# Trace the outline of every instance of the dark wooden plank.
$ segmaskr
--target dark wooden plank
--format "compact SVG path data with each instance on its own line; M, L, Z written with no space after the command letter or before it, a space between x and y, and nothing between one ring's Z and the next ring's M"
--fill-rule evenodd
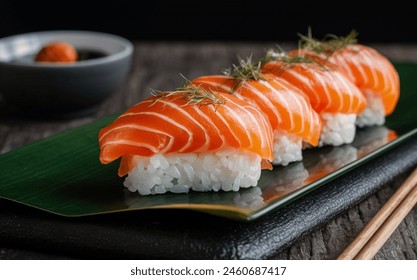
M275 43L222 43L214 42L192 43L136 42L135 47L135 55L131 72L123 87L100 105L97 113L92 116L61 121L43 120L35 120L16 116L0 98L0 154L11 150L48 136L92 121L108 114L124 110L148 96L151 88L163 90L176 88L184 83L180 73L190 79L201 75L218 73L237 61L237 56L244 57L253 54L254 58L259 58L266 49L273 47ZM389 198L404 178L400 178L391 185L385 187L362 203L339 216L321 228L297 241L291 248L277 254L274 259L335 259ZM375 259L417 259L417 208L414 208L377 255ZM9 247L0 241L0 259L20 259L29 258L33 259L66 258L66 256L57 256L44 252L30 252ZM417 46L389 45L376 45L375 47L390 57L397 60L417 60ZM284 48L290 48L295 46L282 44Z
M325 226L302 238L291 247L277 254L273 259L335 259L348 246L361 230L372 218L391 196L399 185L405 180L405 176L402 176L367 199L347 212L340 215ZM417 223L417 207L413 210L400 225L387 242L374 258L376 259L417 259L417 247L416 243Z
M63 260L72 259L71 257L58 255L47 253L43 253L24 250L16 249L0 248L0 260Z

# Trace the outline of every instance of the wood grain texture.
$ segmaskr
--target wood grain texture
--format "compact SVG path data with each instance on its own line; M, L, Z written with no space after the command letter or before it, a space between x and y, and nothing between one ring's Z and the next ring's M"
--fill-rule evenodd
M279 259L336 259L342 252L354 239L362 229L388 200L395 191L398 186L405 180L406 176L402 176L367 199L347 212L340 215L323 227L297 241L292 247L276 255L274 258ZM405 219L377 254L374 259L394 259L398 260L409 259L417 260L417 247L416 243L417 221L417 209L415 208Z
M384 205L366 226L362 230L353 241L338 258L340 260L367 259L372 259L406 216L417 203L417 169L413 171L413 172Z
M274 46L274 43L226 43L210 42L194 43L136 42L135 47L135 53L133 66L130 75L123 86L101 105L95 115L87 117L69 120L37 120L20 117L14 113L0 98L0 154L17 148L32 142L71 128L87 123L111 113L122 111L148 96L151 88L161 90L174 88L182 85L183 81L179 73L190 79L206 74L216 74L228 67L237 60L237 56L244 57L253 54L254 58L260 57L265 50ZM329 223L297 241L292 247L276 254L273 259L335 259L354 238L364 226L376 213L395 191L408 174L404 174L403 178L399 178L347 212L340 215ZM417 259L417 208L414 208L397 229L375 257L375 259ZM58 256L44 252L33 252L11 248L0 240L0 259L55 259L71 258L71 256ZM412 60L417 61L417 46L387 45L374 46L390 58L398 60ZM284 49L294 47L291 45L283 44Z

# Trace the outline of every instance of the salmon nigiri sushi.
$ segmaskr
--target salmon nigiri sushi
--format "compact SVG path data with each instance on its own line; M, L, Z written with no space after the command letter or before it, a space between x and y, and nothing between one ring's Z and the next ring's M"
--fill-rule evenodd
M393 112L399 99L400 90L399 75L391 62L384 56L374 49L357 43L357 34L353 30L347 37L339 37L332 35L327 35L327 40L321 41L317 40L312 37L311 32L306 36L301 36L301 44L304 49L325 59L332 63L362 91L367 101L368 107L358 116L357 125L361 127L375 125L381 125L385 123L385 117Z
M204 76L194 79L191 83L209 90L213 90L234 95L239 98L246 100L255 106L266 115L270 122L274 133L274 157L273 164L278 165L287 165L291 162L302 160L302 142L304 141L313 146L317 146L319 141L322 123L319 116L312 108L307 97L300 90L281 78L268 74L261 73L260 64L253 64L249 61L240 60L240 65L234 65L232 70L225 72L225 75L218 75Z
M141 195L160 194L167 192L180 193L187 192L191 189L197 191L233 191L257 185L262 168L271 168L269 161L273 159L272 148L272 130L268 121L259 110L248 103L231 95L212 92L190 85L176 91L157 94L135 105L99 132L100 160L104 165L120 158L119 176L128 175L123 184L131 191L138 191Z
M313 109L320 115L323 125L319 142L319 146L330 145L336 146L352 142L354 138L356 130L355 124L357 116L365 110L366 105L366 101L358 87L326 61L311 58L303 53L298 53L288 54L269 51L261 69L266 73L270 73L287 81L307 95Z

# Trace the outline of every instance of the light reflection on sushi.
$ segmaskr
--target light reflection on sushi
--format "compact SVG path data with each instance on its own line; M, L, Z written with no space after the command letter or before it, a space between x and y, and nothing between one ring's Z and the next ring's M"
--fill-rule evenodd
M128 208L135 209L139 208L141 209L148 208L162 207L167 205L172 208L175 204L177 208L186 209L217 209L234 211L247 210L255 210L264 206L265 204L262 191L259 187L253 187L251 188L241 189L237 192L225 192L221 191L217 192L197 193L192 193L189 195L170 195L158 196L158 198L151 196L138 196L137 194L125 189L124 194L124 201Z
M384 126L374 126L359 130L354 142L353 141L352 145L358 148L358 156L361 157L366 155L371 152L372 152L386 144L392 141L399 136L394 131L389 129Z
M305 182L306 184L311 183L325 176L354 161L358 158L358 150L354 147L350 145L345 145L338 147L328 147L324 148L318 156L318 162L314 164L308 164L309 177Z
M265 204L262 191L259 187L255 187L235 193L234 192L233 199L234 205L247 209L257 209L261 207Z
M347 164L352 162L357 159L357 149L349 144L337 147L326 147L315 150L308 150L305 154L305 158L304 162L294 163L288 166L277 168L271 171L264 171L261 180L263 196L266 202L280 199L302 188L311 183L328 175Z
M293 163L285 167L279 167L271 171L264 172L263 177L266 178L261 178L262 190L264 197L265 201L269 201L275 199L283 197L305 186L305 181L309 176L309 172L304 166L303 162L296 162L298 163Z

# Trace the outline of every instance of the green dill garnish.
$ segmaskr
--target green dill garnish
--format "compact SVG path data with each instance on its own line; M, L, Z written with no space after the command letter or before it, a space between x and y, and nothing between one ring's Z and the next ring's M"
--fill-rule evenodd
M182 75L181 75L185 81L184 85L172 91L168 91L152 90L151 94L155 96L155 100L151 105L168 97L176 95L181 96L188 102L183 106L190 105L197 105L201 106L212 105L216 107L220 105L224 105L225 101L222 99L212 91L204 88L199 85L192 84L192 82L186 78Z
M312 57L305 53L300 49L297 54L289 54L279 49L278 51L271 49L268 50L264 59L262 63L266 63L272 61L278 61L283 62L282 69L281 73L275 73L277 74L281 74L288 70L292 69L296 65L301 64L305 64L316 65L325 71L329 70L329 66L324 63L318 59Z
M281 57L286 56L286 53L280 45L276 45L275 49L272 48L266 51L266 54L262 61L262 65L263 65L270 61L275 61L280 59Z
M290 55L287 53L281 51L277 52L271 49L272 50L268 50L265 57L265 61L279 61L283 62L288 65L302 64L317 63L314 59L305 55L301 52L296 55Z
M262 62L260 61L256 63L252 63L252 56L249 56L246 60L238 57L238 64L233 64L231 68L223 70L223 74L231 77L239 81L239 83L242 83L246 81L253 80L263 80L261 68L262 64Z
M320 54L324 54L330 56L334 53L346 47L347 46L357 44L357 38L358 34L354 29L346 36L337 36L333 34L326 34L323 40L319 40L313 37L311 29L309 27L307 35L298 34L300 38L299 44L302 49L310 50Z

